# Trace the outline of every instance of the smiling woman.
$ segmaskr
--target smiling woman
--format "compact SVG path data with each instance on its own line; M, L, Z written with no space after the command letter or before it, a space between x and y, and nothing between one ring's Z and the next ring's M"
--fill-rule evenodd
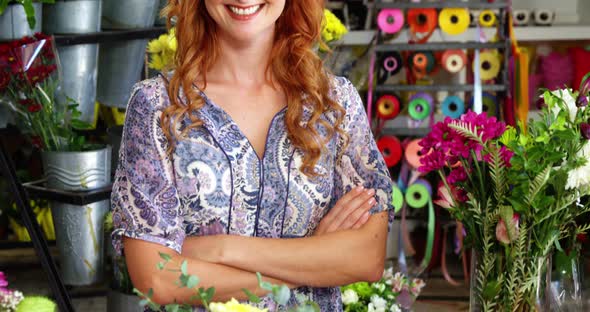
M347 79L330 75L314 51L319 42L324 2L315 0L171 0L164 11L169 19L176 18L177 47L173 71L140 83L134 88L128 107L118 167L112 195L114 230L113 237L116 250L125 254L131 278L136 288L145 293L152 287L156 303L190 302L198 306L200 302L190 300L193 293L175 288L176 273L156 270L160 252L172 254L175 261L187 260L187 271L201 278L200 287L216 287L215 301L247 299L240 289L245 288L260 296L267 292L259 288L255 272L261 272L269 282L291 286L297 296L313 300L325 311L342 311L339 286L362 280L378 280L383 272L386 236L391 198L391 178L373 139L359 94ZM267 297L259 305L263 307L273 307Z

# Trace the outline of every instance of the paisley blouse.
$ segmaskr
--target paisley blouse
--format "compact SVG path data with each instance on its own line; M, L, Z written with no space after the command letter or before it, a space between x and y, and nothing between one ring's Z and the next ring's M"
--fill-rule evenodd
M186 236L225 234L278 238L298 238L312 235L322 218L340 197L357 185L375 189L377 203L371 210L372 214L391 209L391 179L387 168L372 136L362 102L354 86L346 78L332 77L331 97L346 109L346 114L342 126L349 138L337 135L330 140L315 169L320 175L311 179L300 171L304 155L291 144L285 125L286 108L275 115L269 127L264 155L260 159L247 139L230 116L202 93L206 103L196 114L204 122L203 126L189 132L186 138L179 139L171 157L167 153L168 142L162 131L161 122L162 110L170 103L163 78L159 77L140 82L134 87L127 111L111 202L114 222L113 242L116 252L122 253L122 235L163 245L180 253ZM293 291L295 297L313 300L326 312L341 311L342 307L339 287L323 288L301 287ZM307 125L311 112L306 108L300 124ZM335 119L333 114L325 113L322 118L330 123ZM272 307L272 301L265 297L261 306ZM181 124L188 122L188 117Z

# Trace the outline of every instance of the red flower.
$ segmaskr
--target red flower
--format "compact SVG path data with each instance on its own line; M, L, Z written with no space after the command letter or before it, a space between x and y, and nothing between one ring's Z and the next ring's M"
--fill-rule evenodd
M588 238L586 234L582 233L577 235L577 239L579 242L584 243L588 241Z
M32 136L31 138L31 142L33 146L39 149L43 149L43 143L40 137L38 136Z
M0 92L7 88L10 81L10 77L8 74L0 72Z
M581 124L580 125L580 129L583 137L586 139L590 140L590 124L586 122Z
M20 104L27 107L36 103L31 99L21 99L20 101L19 99L19 104Z
M504 244L509 244L517 239L519 234L519 214L514 213L511 220L507 221L511 224L506 224L503 219L500 219L496 227L496 236L497 240Z
M34 104L27 107L27 108L29 112L34 113L38 112L42 110L42 106L39 104Z

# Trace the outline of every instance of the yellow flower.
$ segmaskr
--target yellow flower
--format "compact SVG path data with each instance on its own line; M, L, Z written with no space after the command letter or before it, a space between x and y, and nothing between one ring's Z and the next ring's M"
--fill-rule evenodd
M245 304L240 304L237 300L232 298L232 300L226 303L211 303L209 306L211 312L267 312L267 309L262 310Z
M329 42L341 39L342 36L348 32L345 26L330 10L324 9L324 20L322 24L322 38L325 42Z
M150 58L149 67L157 70L161 70L168 66L173 62L175 53L177 49L177 41L175 35L175 31L173 27L168 34L160 35L157 39L151 40L148 44L147 50L150 54Z

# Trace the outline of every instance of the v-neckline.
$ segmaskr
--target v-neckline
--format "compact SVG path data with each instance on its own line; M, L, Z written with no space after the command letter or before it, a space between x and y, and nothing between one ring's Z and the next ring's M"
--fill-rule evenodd
M250 140L241 129L237 123L225 109L218 105L199 88L194 86L203 98L206 104L210 106L220 112L229 123L234 126L238 133L247 143L250 149L256 156L259 162L262 163L264 160L266 153L268 149L268 143L270 136L271 131L273 128L276 119L286 111L288 105L285 105L282 109L275 113L268 126L266 135L265 139L264 150L262 151L262 155L259 155L257 151L254 147Z

